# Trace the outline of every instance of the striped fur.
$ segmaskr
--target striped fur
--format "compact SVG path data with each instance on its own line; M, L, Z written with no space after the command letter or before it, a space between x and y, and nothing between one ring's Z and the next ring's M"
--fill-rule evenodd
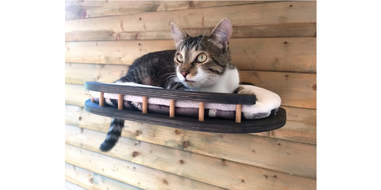
M220 92L231 93L238 88L239 80L238 71L235 66L231 64L231 60L228 41L231 36L232 28L230 21L224 18L213 30L210 35L201 35L193 37L181 31L175 24L171 23L171 33L175 42L176 50L168 50L150 53L143 56L135 60L133 64L129 67L128 73L123 77L116 81L116 83L131 82L147 85L158 86L167 89L186 89L198 91ZM112 149L121 135L122 129L124 126L124 120L113 119L105 140L100 146L100 150L104 151L108 151ZM106 100L106 103L112 106L117 106L116 100ZM139 105L129 105L135 107ZM200 56L205 59L203 61Z

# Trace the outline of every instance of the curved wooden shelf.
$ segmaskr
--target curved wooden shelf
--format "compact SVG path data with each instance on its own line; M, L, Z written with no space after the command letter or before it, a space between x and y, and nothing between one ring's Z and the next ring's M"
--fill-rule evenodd
M279 108L279 109L276 113L274 112L268 117L264 119L244 120L243 119L241 123L237 123L233 120L214 118L208 118L201 122L196 118L194 118L183 116L178 116L171 118L166 115L155 113L150 113L142 114L141 112L133 110L119 110L113 107L105 105L106 106L100 106L89 99L85 103L85 110L91 113L104 116L126 120L137 121L153 124L183 129L199 131L222 133L255 133L273 130L280 128L285 125L286 121L286 112L283 108Z
M249 105L255 104L257 98L253 95L248 95L221 93L195 92L176 90L171 90L151 88L141 87L125 86L95 82L85 82L85 89L100 92L99 102L96 103L90 99L85 102L85 110L95 114L125 120L137 121L160 125L177 128L190 130L221 133L255 133L273 130L280 128L286 124L286 111L280 107L277 111L273 111L269 117L262 119L254 119L250 120L242 119L242 104ZM206 117L204 105L205 102L229 104L236 104L235 116L235 120ZM198 119L187 116L175 115L174 100L186 100L199 101ZM147 111L148 101L148 97L152 97L170 99L171 102L168 115ZM128 108L123 109L123 95L127 95L143 96L142 111ZM117 107L108 106L104 101L104 93L112 93L119 94L118 103Z

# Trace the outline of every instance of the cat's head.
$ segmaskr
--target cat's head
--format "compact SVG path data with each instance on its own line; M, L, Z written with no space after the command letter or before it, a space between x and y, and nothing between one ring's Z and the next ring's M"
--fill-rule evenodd
M192 88L206 88L217 83L219 79L224 73L227 67L232 67L228 41L232 34L232 26L230 21L226 18L221 20L209 35L202 35L193 37L184 32L173 23L171 23L171 33L176 45L176 52L174 57L174 61L176 65L176 74L179 80L186 86Z

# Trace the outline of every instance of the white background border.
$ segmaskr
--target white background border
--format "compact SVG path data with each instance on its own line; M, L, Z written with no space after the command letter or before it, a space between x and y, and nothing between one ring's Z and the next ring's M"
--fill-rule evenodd
M346 1L318 0L317 63L318 67L317 76L317 103L318 157L317 178L318 188L323 190L332 189L381 189L380 181L381 163L381 129L381 94L380 45L381 7L379 1ZM3 2L1 8L1 65L0 74L1 88L0 97L2 101L0 105L1 113L1 161L2 189L64 189L64 40L64 1L45 1L11 1Z

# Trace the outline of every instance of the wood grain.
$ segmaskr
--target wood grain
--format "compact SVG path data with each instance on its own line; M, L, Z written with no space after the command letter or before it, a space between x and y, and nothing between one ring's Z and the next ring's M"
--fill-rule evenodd
M85 90L83 85L65 85L65 102L68 104L83 106L86 100L90 98L90 94Z
M83 19L66 21L66 32L79 31L111 31L115 32L130 31L153 31L168 30L170 21L177 23L180 27L193 28L214 27L221 19L226 17L230 19L234 26L261 25L292 23L312 23L316 22L316 2L272 2L270 3L265 3L245 5L206 8L200 9L192 9L164 12L166 11L139 13L133 15L105 17L89 19Z
M296 176L289 175L279 172L264 169L217 158L206 156L153 144L126 138L121 138L116 146L109 152L105 155L132 162L163 171L190 178L201 182L218 186L228 189L261 189L265 190L280 189L314 189L315 184L315 180ZM66 131L67 137L65 143L88 150L99 152L98 147L106 134L86 129L71 126L67 126ZM139 156L133 157L133 152L139 152ZM217 179L216 174L219 176Z
M122 136L155 144L161 145L193 152L214 157L221 158L260 167L284 172L295 175L314 178L316 175L316 146L307 144L297 143L271 138L246 134L223 134L200 132L169 128L164 126L158 126L145 124L138 122L125 121L125 128L123 129ZM103 117L80 111L80 116L73 114L66 115L67 123L77 125L81 127L99 131L107 132L111 118ZM81 116L81 120L77 119Z
M316 72L316 38L246 38L244 39L232 39L230 44L231 48L232 62L241 70L285 71L300 72ZM157 51L174 49L174 44L172 40L156 40L138 41L113 41L91 42L66 42L66 62L79 63L117 64L123 64L130 65L137 58L147 53Z
M169 11L200 8L225 6L232 5L237 5L259 3L254 1L191 1L169 1L165 2L155 1L70 1L72 2L67 2L67 6L80 7L86 11L86 18L91 18L109 16L129 15L139 13L146 12Z
M316 110L310 109L305 109L289 107L284 107L287 112L287 121L285 126L277 130L269 132L270 137L278 138L283 139L299 142L314 144L316 144Z
M253 83L257 86L265 88L279 94L282 100L282 105L304 108L316 108L316 74L291 73L283 72L264 72L248 71L240 72L240 77L241 81L249 82Z
M198 189L211 189L216 190L221 188L199 182L175 175L139 165L131 162L127 162L97 153L78 148L70 145L66 145L65 161L69 163L96 173L101 173L105 176L143 189L191 189L189 190Z
M267 25L243 26L233 26L232 38L253 38L276 37L316 37L316 23L285 23L287 24ZM172 40L172 38L169 29L165 30L159 31L146 31L124 32L102 31L74 31L65 33L65 41L69 42L90 41L101 41L124 40ZM208 28L184 28L183 30L187 32L190 36L196 36L202 34L209 34L214 28L210 27Z
M65 166L65 179L70 182L86 189L94 189L99 190L103 189L118 190L141 190L141 189L130 185L125 183L123 183L98 174L82 168L66 163Z
M93 64L77 64L67 63L65 67L65 82L69 84L83 84L87 81L91 81L106 82L110 83L115 81L117 80L126 74L128 70L128 66L126 65L115 65Z

